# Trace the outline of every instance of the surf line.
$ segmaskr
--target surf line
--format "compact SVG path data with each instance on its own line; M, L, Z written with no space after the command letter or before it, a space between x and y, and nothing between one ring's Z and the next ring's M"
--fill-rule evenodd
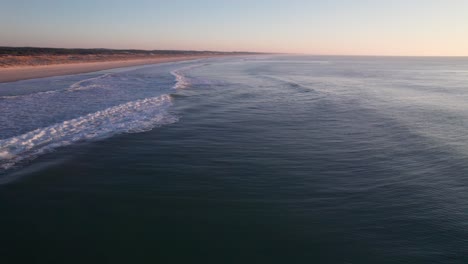
M173 89L183 89L191 86L192 85L189 79L185 74L186 72L195 68L201 67L206 65L208 64L196 64L177 69L170 72L175 78L176 83L173 87Z
M92 141L110 137L117 134L126 133L135 133L147 131L156 127L177 122L177 117L168 113L168 108L173 104L170 95L165 94L163 95L129 102L73 119L65 121L46 127L41 128L10 138L0 140L0 174L5 171L15 166L19 162L31 160L43 154L48 153L57 148L70 145L82 141Z

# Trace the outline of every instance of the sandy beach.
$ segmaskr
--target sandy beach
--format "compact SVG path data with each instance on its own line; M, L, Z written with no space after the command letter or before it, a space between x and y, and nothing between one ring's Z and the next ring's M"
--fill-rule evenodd
M84 73L115 68L134 66L159 63L180 61L204 58L216 56L217 55L186 55L182 56L179 55L175 56L167 56L154 58L124 59L126 60L91 62L70 63L62 64L28 66L22 66L0 67L0 83L31 79L56 76L65 75Z

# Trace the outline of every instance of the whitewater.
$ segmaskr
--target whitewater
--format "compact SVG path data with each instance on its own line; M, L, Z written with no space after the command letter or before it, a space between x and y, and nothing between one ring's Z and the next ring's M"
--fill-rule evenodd
M7 95L0 95L0 108L3 113L0 118L3 125L0 131L0 174L4 173L18 165L59 148L80 142L87 142L106 138L123 133L135 133L147 131L156 127L177 122L178 118L170 113L169 109L173 104L171 95L175 90L190 87L190 80L184 73L202 65L196 64L186 66L182 63L174 63L171 70L153 71L151 66L135 67L110 73L97 73L90 77L84 75L84 79L76 81L66 86L53 84L67 79L67 77L48 78L29 81L24 81L28 87L23 89L32 89L29 93L15 95L15 85L4 84L0 86ZM34 86L50 86L50 90L34 90ZM35 126L39 127L18 135L7 137L12 133L22 132ZM168 79L167 72L172 76L172 80ZM58 118L66 119L55 123ZM107 105L113 106L98 110ZM94 109L98 111L86 113ZM160 80L156 79L160 75Z

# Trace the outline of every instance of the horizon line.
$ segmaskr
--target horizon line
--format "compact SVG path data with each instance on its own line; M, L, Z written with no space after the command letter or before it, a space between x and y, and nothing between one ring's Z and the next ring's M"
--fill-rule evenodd
M145 51L149 52L154 51L174 51L197 52L209 52L232 53L251 53L266 54L283 55L287 55L318 56L326 56L359 57L439 57L462 58L467 58L468 55L411 55L403 54L399 55L379 54L337 54L333 53L329 54L309 53L295 52L282 52L260 51L247 51L241 50L229 51L221 50L199 49L155 49L121 48L105 48L101 47L87 48L75 47L71 48L48 46L6 46L0 45L0 48L25 48L48 49L81 50L108 50L123 51L127 50L140 51Z

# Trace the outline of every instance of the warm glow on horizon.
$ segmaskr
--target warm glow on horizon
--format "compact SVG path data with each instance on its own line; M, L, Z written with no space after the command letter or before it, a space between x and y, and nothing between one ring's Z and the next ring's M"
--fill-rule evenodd
M192 1L151 1L147 0L125 1L68 1L48 0L26 4L13 0L3 1L0 13L0 46L33 46L78 48L167 49L235 51L257 51L264 52L351 55L458 56L468 56L468 1L459 0L447 1L430 0L398 1L335 0L326 2L302 0L277 1L216 1L212 0Z

